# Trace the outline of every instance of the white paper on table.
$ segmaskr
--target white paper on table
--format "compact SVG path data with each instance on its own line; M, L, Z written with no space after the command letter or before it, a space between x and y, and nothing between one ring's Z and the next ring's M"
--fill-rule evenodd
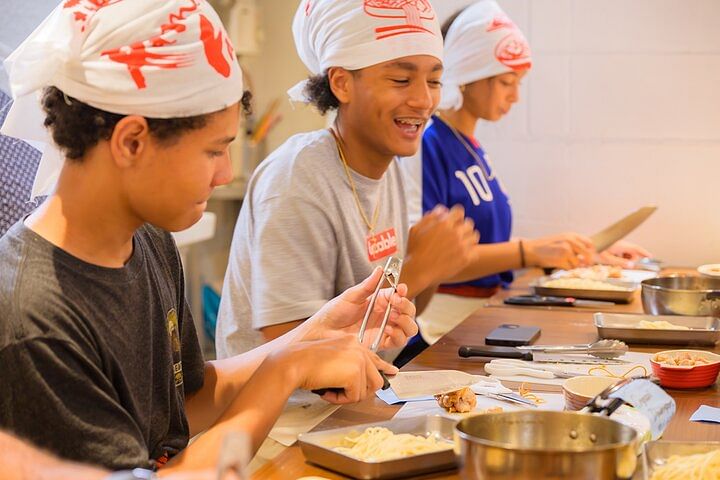
M500 381L486 376L469 374L458 370L429 370L423 371L400 372L389 380L395 395L401 400L406 401L415 399L458 390L465 387L471 387L477 393L511 393L510 389L504 387Z
M300 390L296 390L289 399L282 413L269 434L270 438L286 446L290 446L296 442L298 435L303 433L307 433L338 409L339 405L331 404L320 398L319 396L308 391Z
M440 415L448 418L461 419L473 415L473 412L463 413L449 413L444 408L440 407L436 400L429 400L425 401L408 402L397 412L394 418L403 418L427 415ZM498 407L502 407L503 411L513 411L530 409L535 410L535 407L527 407L517 404L477 395L477 405L474 411L477 413L490 408ZM562 394L550 393L534 392L535 395L545 400L545 403L539 404L537 409L544 410L562 411L564 407L564 400Z
M650 360L653 354L637 352L628 352L619 358L628 362L624 364L609 364L603 365L606 369L616 375L621 376L637 365L643 366L646 372L639 368L632 371L629 376L634 377L639 377L644 376L644 372L649 376L652 372ZM561 385L567 379L561 378L553 378L549 379L532 377L523 375L507 376L500 376L492 375L489 377L507 381L524 382L536 384L551 385ZM535 365L552 365L558 367L567 372L583 375L590 375L589 370L598 367L601 365L583 364L559 363L527 362L529 368ZM592 375L601 376L608 375L594 369Z

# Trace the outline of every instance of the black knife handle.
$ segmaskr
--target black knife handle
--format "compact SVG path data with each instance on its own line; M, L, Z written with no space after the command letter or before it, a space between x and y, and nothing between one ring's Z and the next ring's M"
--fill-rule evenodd
M343 388L335 387L331 387L329 388L325 388L312 390L311 392L320 396L323 396L326 392L342 393ZM386 390L390 387L390 383L386 375L382 371L378 371L383 379L383 385L381 388L382 390Z
M574 299L563 297L550 296L532 295L518 295L520 296L515 296L504 299L504 304L515 305L544 306L565 306L570 307L574 305Z
M494 346L482 345L480 346L461 346L458 351L458 355L463 358L474 357L501 358L507 358L527 360L532 360L532 352L523 352L513 347Z

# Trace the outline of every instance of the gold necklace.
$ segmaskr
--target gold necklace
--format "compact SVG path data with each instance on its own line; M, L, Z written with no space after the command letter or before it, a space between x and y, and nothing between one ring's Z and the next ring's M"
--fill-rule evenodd
M454 126L450 123L449 119L445 118L439 111L435 114L452 132L474 159L476 163L480 168L485 178L488 182L493 180L494 176L491 176L487 170L483 162L480 158L475 149L471 147L465 139Z
M356 205L360 214L370 233L372 233L377 222L378 221L381 195L378 195L378 197L373 215L372 223L369 221L360 202L358 194L344 153L339 135L333 128L329 128L329 129L335 140L339 155L344 167L345 172L351 188Z

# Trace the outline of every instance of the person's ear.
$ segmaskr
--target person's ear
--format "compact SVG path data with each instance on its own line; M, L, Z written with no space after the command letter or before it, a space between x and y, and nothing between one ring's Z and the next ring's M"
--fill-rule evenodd
M353 73L350 71L340 67L331 67L328 71L328 78L330 89L341 104L349 103L352 96L354 77Z
M125 168L134 166L149 146L150 136L150 131L147 121L144 117L135 115L130 115L121 119L116 125L109 141L111 153L116 164L119 168Z

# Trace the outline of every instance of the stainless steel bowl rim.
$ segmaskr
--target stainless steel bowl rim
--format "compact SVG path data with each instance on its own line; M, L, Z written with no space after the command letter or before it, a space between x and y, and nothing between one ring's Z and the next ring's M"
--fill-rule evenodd
M463 421L472 419L472 417L459 421L455 426L455 430L459 437L465 440L485 446L524 453L591 453L620 448L637 441L638 437L637 430L607 417L594 416L598 418L602 418L615 423L621 427L632 431L634 437L628 442L618 442L605 444L601 446L589 447L580 449L554 448L550 447L544 448L531 448L514 446L508 443L481 439L460 430L459 427ZM554 412L575 415L591 415L586 413L566 411ZM483 414L482 416L493 415L504 415L511 412L498 412L494 413Z
M667 276L657 277L641 281L641 287L654 290L670 292L695 293L707 293L720 292L720 288L712 289L685 289L671 288L663 286L657 285L653 285L652 282L665 278L699 278L692 275L665 275Z

